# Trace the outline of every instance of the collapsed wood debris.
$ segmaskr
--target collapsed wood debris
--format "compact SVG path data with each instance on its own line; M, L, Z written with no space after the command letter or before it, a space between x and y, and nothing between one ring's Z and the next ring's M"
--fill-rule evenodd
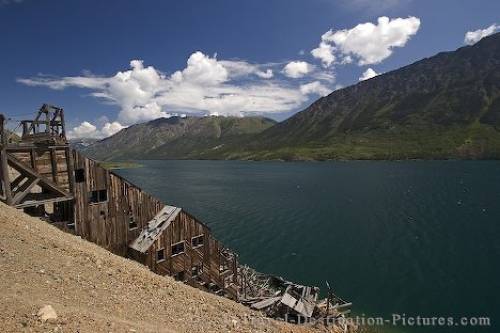
M351 304L336 296L329 287L328 298L319 300L319 288L314 286L305 286L288 281L280 277L260 273L247 266L239 266L239 272L243 290L240 300L241 303L251 307L253 309L264 312L267 316L297 323L311 321L311 319L324 320L326 324L333 319L344 318L350 311Z

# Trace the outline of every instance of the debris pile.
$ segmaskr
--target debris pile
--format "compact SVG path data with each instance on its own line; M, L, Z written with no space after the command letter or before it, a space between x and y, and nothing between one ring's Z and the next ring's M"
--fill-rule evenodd
M344 318L350 311L351 304L336 296L329 289L328 298L319 300L319 288L314 286L305 286L287 281L280 277L260 273L247 266L240 266L239 271L243 289L240 302L256 310L262 311L269 317L280 319L290 322L301 323L314 320L323 320L326 324L329 322L339 322L338 318Z

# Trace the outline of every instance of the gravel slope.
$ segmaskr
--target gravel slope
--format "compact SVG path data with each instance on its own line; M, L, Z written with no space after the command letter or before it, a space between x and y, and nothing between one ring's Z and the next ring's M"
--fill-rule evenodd
M158 276L137 263L114 255L93 244L59 230L43 221L30 217L0 202L0 331L5 332L206 332L308 332L324 330L324 328L299 327L264 318L262 315L234 302L198 290L177 282L171 278ZM44 322L36 314L44 305L52 305L58 318Z

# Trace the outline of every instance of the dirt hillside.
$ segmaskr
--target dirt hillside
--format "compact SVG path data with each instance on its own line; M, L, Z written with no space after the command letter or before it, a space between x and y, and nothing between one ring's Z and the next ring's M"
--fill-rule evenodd
M311 328L294 326L265 318L260 314L234 302L191 288L168 277L158 276L137 263L114 255L93 244L59 230L43 221L30 217L0 202L0 332L210 332L312 332ZM43 321L39 313L40 309L48 304L56 311L57 318Z

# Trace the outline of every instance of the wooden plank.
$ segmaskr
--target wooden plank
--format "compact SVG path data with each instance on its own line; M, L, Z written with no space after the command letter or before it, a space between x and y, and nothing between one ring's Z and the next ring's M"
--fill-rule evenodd
M37 171L36 154L35 150L36 149L32 148L30 150L30 155L31 167L36 171Z
M58 183L57 174L57 164L56 160L55 149L54 148L50 148L50 157L51 163L52 179L56 184Z
M30 179L29 179L25 182L14 196L12 202L13 205L17 205L29 192L30 194L31 189L35 186L40 182L40 178L32 178Z
M15 178L11 183L11 188L12 190L17 188L19 185L26 177L24 174L21 174Z

